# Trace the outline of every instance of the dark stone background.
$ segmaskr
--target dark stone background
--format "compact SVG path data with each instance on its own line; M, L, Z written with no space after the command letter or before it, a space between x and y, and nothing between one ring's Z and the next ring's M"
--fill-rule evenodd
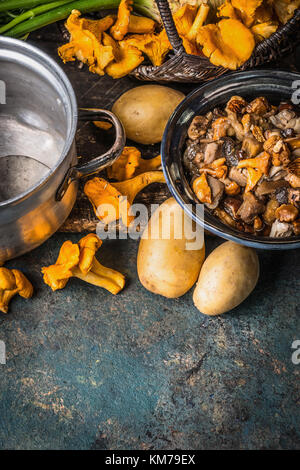
M299 384L300 365L292 364L292 341L300 339L299 316L299 251L283 252L260 252L261 274L257 288L243 304L225 316L210 318L199 313L193 305L191 292L176 300L168 300L151 294L140 285L136 272L137 241L105 241L99 253L99 261L126 274L128 286L116 298L103 290L87 285L76 279L70 281L65 289L54 293L42 282L41 267L53 263L63 242L69 238L75 243L81 236L58 233L41 247L28 254L10 262L6 266L22 269L35 286L35 297L28 301L16 297L12 302L10 315L0 315L0 340L5 341L7 349L7 365L0 365L0 449L296 449L300 449L299 412L300 395ZM108 77L100 78L69 63L65 68L75 88L80 106L96 106L109 107L118 95L136 83L128 77L115 82ZM33 37L38 45L56 58L56 46L63 41L56 25ZM208 253L221 242L220 238L207 238ZM297 63L289 57L283 65Z

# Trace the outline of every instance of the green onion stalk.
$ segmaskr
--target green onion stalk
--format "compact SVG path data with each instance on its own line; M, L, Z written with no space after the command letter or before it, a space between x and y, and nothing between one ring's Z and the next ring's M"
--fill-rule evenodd
M83 14L96 11L116 9L120 5L120 0L55 0L0 0L0 15L7 14L8 21L0 27L0 34L17 38L21 38L33 31L37 30L48 25L67 18L74 9L78 10ZM154 0L134 0L134 10L157 21L161 20ZM20 10L18 15L15 11ZM10 13L13 12L13 17Z
M0 28L0 34L3 34L17 26L18 24L22 23L27 20L30 20L39 15L69 3L73 0L60 0L53 2L45 4L30 10L25 11L18 15L14 15L13 19Z

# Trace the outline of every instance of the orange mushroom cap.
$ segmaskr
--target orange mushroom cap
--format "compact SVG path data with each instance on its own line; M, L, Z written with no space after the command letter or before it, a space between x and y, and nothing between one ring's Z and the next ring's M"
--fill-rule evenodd
M113 165L107 169L107 171L109 178L114 179L118 181L123 181L132 178L137 175L148 171L157 170L161 165L161 155L151 159L143 159L141 156L141 152L135 147L125 147L121 155L117 161Z
M62 246L60 250L58 258L55 264L48 267L43 267L42 272L44 275L44 282L51 287L53 291L64 288L69 280L73 275L72 270L79 262L80 251L78 245L74 244L70 241L66 241Z
M113 17L109 16L99 20L89 20L82 18L80 18L81 14L78 10L73 10L66 23L66 26L71 35L70 42L62 46L58 49L58 53L64 62L72 61L76 58L89 66L89 70L100 75L104 75L104 69L114 58L111 46L101 45L102 33L108 29L114 22Z
M110 31L114 39L119 41L123 39L126 34L127 34L129 29L130 15L132 10L133 0L121 0L118 10L118 14L116 22L111 28Z
M263 152L259 157L243 160L240 161L237 166L238 169L243 168L254 168L261 171L263 174L268 175L269 165L271 156L267 152Z
M197 37L197 41L203 48L204 55L209 58L212 63L217 66L222 66L229 69L235 70L250 58L255 46L255 41L252 32L238 20L232 19L225 19L220 21L217 25L211 24L204 26L200 28Z

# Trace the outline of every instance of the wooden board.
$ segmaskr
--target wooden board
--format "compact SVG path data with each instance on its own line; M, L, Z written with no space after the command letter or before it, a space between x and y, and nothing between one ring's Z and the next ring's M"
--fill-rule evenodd
M57 55L57 49L62 43L66 42L61 23L47 27L31 36L31 42L49 54L63 67L73 86L77 97L79 107L96 107L110 109L117 98L126 91L133 87L142 84L134 79L127 77L118 80L114 80L108 76L100 77L89 72L86 67L82 67L77 63L62 64ZM113 142L113 131L108 132L97 129L92 123L84 123L80 122L78 128L76 139L78 154L81 162L90 160L107 150ZM81 181L77 201L71 214L65 224L61 227L60 231L65 232L95 231L98 221L90 204L82 191L83 183ZM151 203L160 204L171 195L165 185L155 184L145 189L137 198L135 202L144 203L149 207ZM280 63L272 64L273 67L296 71L300 69L300 48L293 54L283 59ZM138 146L145 158L150 158L159 154L159 145L154 146ZM179 85L169 84L187 94L194 89L196 85ZM128 142L128 145L137 145L132 142Z

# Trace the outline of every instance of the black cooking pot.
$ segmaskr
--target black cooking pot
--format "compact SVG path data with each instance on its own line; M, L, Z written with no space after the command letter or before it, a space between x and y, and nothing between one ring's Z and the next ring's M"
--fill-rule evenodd
M205 84L191 93L186 98L177 108L171 117L167 125L162 142L161 149L163 169L168 186L172 194L188 215L207 230L224 238L247 246L264 249L291 249L300 247L300 236L295 236L284 238L274 238L258 236L249 233L245 233L224 224L206 209L203 217L196 212L197 199L193 192L185 175L182 160L189 126L196 115L203 115L217 107L223 107L233 95L239 95L250 101L259 96L264 96L274 105L293 99L295 105L300 98L300 74L285 71L263 70L256 71L236 72L221 78Z

